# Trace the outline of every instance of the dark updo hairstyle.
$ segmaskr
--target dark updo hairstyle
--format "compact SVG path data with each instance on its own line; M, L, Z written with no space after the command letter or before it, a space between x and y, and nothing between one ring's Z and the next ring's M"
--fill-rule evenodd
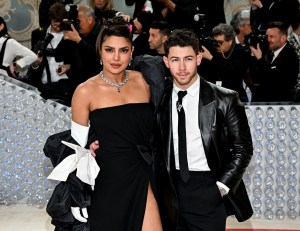
M130 29L130 25L120 16L118 16L108 20L107 19L101 30L97 38L96 45L97 54L99 54L100 55L103 42L109 37L113 36L122 37L128 40L132 46L132 38L133 36Z
M7 25L3 18L0 16L0 25L3 24L4 26L2 30L0 32L0 37L4 37L3 36L9 37L8 32Z

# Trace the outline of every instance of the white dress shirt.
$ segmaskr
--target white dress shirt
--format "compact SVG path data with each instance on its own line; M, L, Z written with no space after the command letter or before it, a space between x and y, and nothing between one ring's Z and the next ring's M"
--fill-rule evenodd
M4 66L8 66L13 62L16 57L20 57L16 62L16 63L20 68L24 68L32 63L38 59L37 55L32 51L28 48L18 42L15 39L11 38L7 41L3 60L3 64ZM3 44L7 38L5 37L1 37L0 40L0 51L2 48ZM6 71L1 69L0 68L0 73L6 76L8 75Z
M187 151L187 155L189 170L192 171L210 171L210 168L208 166L203 146L201 133L198 125L199 103L199 91L200 79L197 74L197 79L187 90L187 95L183 98L182 103L185 112L186 124L186 129ZM181 90L174 84L172 95L172 115L173 137L174 149L175 159L175 163L176 169L180 169L179 163L178 142L178 115L176 107L176 103L178 99L177 93Z
M59 76L56 71L59 66L64 64L64 62L57 62L55 59L55 57L49 57L47 56L51 78L52 83L53 82L57 82L62 79L68 79L68 76L64 73L63 75ZM63 37L63 31L55 33L50 31L50 26L47 31L47 33L51 33L54 36L48 45L47 48L51 48L54 49L56 48ZM46 68L44 68L42 76L42 83L47 83L47 77Z
M278 56L281 51L286 45L286 42L283 46L275 51L274 50L274 55L271 63L273 63L273 62L277 56Z

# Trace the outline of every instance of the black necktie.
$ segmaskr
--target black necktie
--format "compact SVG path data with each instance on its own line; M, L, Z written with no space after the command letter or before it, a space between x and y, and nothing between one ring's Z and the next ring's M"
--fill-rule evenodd
M180 173L181 179L185 182L189 181L190 176L188 167L187 154L186 133L186 127L185 114L184 109L182 105L182 101L183 97L187 94L187 91L179 91L178 94L178 100L176 104L178 115L178 147L179 153L178 151L179 157Z

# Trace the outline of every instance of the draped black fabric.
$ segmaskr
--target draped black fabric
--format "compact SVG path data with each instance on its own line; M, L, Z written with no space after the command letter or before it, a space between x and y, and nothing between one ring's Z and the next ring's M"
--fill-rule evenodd
M89 231L90 227L89 222L85 223L80 222L74 218L71 212L71 207L76 207L85 208L91 205L91 190L90 186L84 183L76 177L76 170L69 175L69 176L66 182L61 182L56 186L50 199L47 205L46 210L49 215L52 219L51 223L56 227L54 231ZM71 132L72 131L68 130L49 136L46 142L43 150L45 155L49 157L54 167L55 167L64 159L69 155L74 154L74 150L61 143L62 140L66 141L71 143L78 144L71 136ZM93 131L91 131L89 135L89 139L88 144L94 140L95 140Z

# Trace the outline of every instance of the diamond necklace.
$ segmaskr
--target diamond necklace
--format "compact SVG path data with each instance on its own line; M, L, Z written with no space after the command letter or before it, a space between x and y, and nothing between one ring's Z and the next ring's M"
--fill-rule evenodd
M117 87L117 91L120 92L120 88L126 84L128 80L128 71L125 71L125 77L124 81L119 84L116 84L109 80L105 78L102 71L101 70L100 74L99 74L102 80L110 85L115 87L116 89Z

